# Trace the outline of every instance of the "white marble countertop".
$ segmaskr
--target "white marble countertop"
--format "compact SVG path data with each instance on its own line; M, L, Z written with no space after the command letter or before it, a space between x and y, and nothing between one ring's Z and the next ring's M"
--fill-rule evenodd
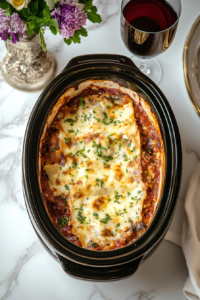
M52 300L57 299L64 300L148 300L157 299L166 300L173 299L180 300L185 299L182 289L188 274L187 268L181 247L175 245L168 241L163 241L158 249L139 269L135 275L128 279L112 283L90 283L73 279L64 273L60 265L51 258L41 245L34 232L25 209L21 185L21 152L24 133L27 121L32 108L40 93L25 93L14 90L1 80L0 85L0 229L0 300L8 299L13 300ZM195 167L200 159L200 120L194 110L188 96L184 82L182 67L182 54L185 40L189 30L200 12L200 0L182 0L183 11L175 40L167 52L157 57L163 68L163 76L159 85L169 101L175 114L180 129L183 152L183 173L181 190L175 218L178 222L173 221L170 229L180 235L183 212L183 204L188 182ZM95 0L103 19L103 23L99 25L88 24L89 36L82 39L82 43L70 46L64 45L60 36L54 38L49 32L45 33L48 49L54 53L58 61L58 72L60 72L72 57L83 54L92 53L113 53L131 56L121 40L119 26L120 0ZM0 42L0 61L6 53L4 43Z

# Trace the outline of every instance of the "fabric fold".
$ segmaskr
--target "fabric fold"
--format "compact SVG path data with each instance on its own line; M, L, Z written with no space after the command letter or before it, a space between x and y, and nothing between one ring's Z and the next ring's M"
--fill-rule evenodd
M189 273L189 276L186 282L183 290L186 297L190 300L195 300L200 299L200 162L194 172L189 184L188 189L185 200L185 215L183 223L182 241L182 245Z

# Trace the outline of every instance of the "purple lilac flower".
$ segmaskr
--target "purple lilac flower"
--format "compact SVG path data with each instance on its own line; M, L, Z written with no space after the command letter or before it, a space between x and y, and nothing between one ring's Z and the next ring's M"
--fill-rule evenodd
M13 15L9 16L5 16L4 12L0 7L0 38L5 41L7 41L9 35L11 36L12 42L13 43L17 43L15 42L19 41L19 37L22 38L24 33L25 29L24 25L22 21L19 17L18 14L14 13Z
M59 3L58 8L53 11L51 15L58 22L61 33L64 38L69 39L69 37L73 36L75 31L75 30L79 30L82 26L86 25L87 15L84 11L80 10L82 9L73 5L63 4Z

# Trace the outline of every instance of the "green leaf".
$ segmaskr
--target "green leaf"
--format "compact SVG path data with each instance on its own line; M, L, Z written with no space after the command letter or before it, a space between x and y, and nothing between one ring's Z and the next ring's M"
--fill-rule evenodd
M35 3L36 8L38 11L38 0L36 0Z
M81 41L79 34L79 32L77 31L75 31L74 36L72 38L73 42L76 43L80 43Z
M48 6L47 5L43 11L43 16L48 19L52 18L51 17L51 15L50 10Z
M49 27L52 33L55 35L57 34L57 29L53 26L49 25L51 26Z
M28 8L23 8L22 11L23 16L26 18L28 18L30 11L30 9Z
M98 23L102 22L101 16L98 13L97 15L97 10L96 6L93 6L93 1L91 0L79 0L80 3L84 4L84 10L87 14L89 20L94 23Z
M70 45L72 42L72 38L71 37L68 39L64 38L64 42L68 45Z
M46 52L46 44L44 38L44 36L41 30L40 31L39 33L40 37L40 42L44 51Z
M38 7L38 5L33 2L30 2L29 6L30 12L32 15L36 15L38 11L37 5Z
M39 34L40 30L40 24L39 24L35 21L34 20L30 22L30 26L33 32L37 34Z
M87 37L88 35L87 30L86 29L82 27L80 30L78 30L81 36Z
M0 8L5 9L6 9L6 10L10 8L11 6L9 3L4 0L0 0Z
M29 22L26 23L27 27L29 36L31 37L33 32Z
M57 32L61 33L59 27L58 23L55 19L52 18L49 20L49 24L56 28Z
M64 41L67 45L70 45L73 41L76 45L76 43L80 43L81 41L80 35L81 36L85 36L85 38L88 34L86 29L82 27L80 30L76 30L74 34L74 36L73 36L68 39L65 38Z
M101 23L102 21L101 16L95 12L97 11L96 7L93 6L91 9L91 12L87 11L86 12L89 20L94 23Z
M90 13L96 14L97 12L97 7L96 6L92 6L90 10L92 12Z
M90 9L93 5L93 0L83 0L78 2L84 4L84 9L85 11Z
M7 10L8 11L4 11L5 16L10 16L11 14L11 12Z

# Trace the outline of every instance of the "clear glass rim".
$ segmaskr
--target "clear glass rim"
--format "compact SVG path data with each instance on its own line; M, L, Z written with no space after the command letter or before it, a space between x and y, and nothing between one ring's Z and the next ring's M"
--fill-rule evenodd
M124 15L122 7L123 3L126 0L122 0L121 7L121 12L126 21L129 25L130 26L136 30L140 31L141 32L152 34L156 34L165 32L166 31L167 31L173 27L177 24L179 20L181 15L182 7L181 0L177 0L179 1L180 8L180 11L178 17L176 21L173 25L166 29L165 30L153 32L154 31L150 32L142 30L139 29L131 25L127 20ZM132 0L128 1L130 2Z

